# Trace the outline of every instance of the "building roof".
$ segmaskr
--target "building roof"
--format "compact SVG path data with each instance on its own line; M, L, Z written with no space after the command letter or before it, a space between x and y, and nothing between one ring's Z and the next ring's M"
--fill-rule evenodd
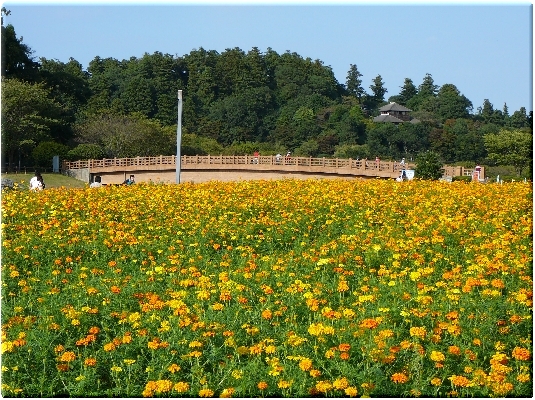
M394 102L392 102L378 109L382 112L391 111L406 112L408 112L413 111L405 107Z
M378 116L373 118L373 121L376 122L386 122L399 123L403 123L404 121L400 119L395 117L388 114L382 114Z

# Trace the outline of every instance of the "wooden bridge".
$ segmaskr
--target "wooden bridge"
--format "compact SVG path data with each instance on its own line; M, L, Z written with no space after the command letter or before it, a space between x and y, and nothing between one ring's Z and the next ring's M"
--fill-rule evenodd
M270 179L293 178L297 179L318 178L372 178L395 179L399 177L403 169L415 169L415 163L402 164L398 162L385 161L326 158L271 156L208 156L182 156L180 181L197 183L211 180L228 181L260 179ZM101 176L102 184L120 184L132 174L137 182L148 182L175 183L177 156L168 156L123 158L77 161L73 162L64 161L62 167L63 173L91 183L95 176ZM472 176L473 169L460 167L444 166L444 176L449 177L465 175Z

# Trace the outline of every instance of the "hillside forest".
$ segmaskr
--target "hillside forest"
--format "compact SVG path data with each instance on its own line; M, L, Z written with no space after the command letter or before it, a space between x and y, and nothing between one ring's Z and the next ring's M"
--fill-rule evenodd
M280 54L270 48L263 52L255 47L247 51L231 47L222 52L200 48L180 57L158 52L124 60L95 56L86 69L73 58L66 62L32 56L33 50L18 37L12 24L5 27L2 20L2 136L2 171L23 168L50 168L54 154L66 160L165 155L176 154L177 111L177 90L183 91L182 135L181 155L251 154L255 151L267 155L291 151L295 156L398 159L414 160L419 154L433 152L443 163L460 164L513 165L518 174L532 173L532 110L509 110L506 104L495 106L485 99L477 107L452 83L436 86L431 73L417 79L405 78L398 88L386 88L380 74L366 82L355 63L349 65L345 83L338 82L329 66L291 51ZM388 122L373 122L381 107L393 101L409 109L411 121L395 124ZM8 15L9 11L4 8L1 15Z

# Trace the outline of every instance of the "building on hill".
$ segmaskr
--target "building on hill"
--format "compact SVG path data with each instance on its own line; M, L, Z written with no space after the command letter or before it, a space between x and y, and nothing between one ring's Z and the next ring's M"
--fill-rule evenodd
M374 122L388 122L396 124L406 122L417 123L421 121L411 118L410 114L411 110L405 107L394 102L390 102L390 103L380 108L379 110L381 114L373 119Z

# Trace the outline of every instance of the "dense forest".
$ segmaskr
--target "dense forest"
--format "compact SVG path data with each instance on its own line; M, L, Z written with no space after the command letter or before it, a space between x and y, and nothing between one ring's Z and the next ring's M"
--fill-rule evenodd
M45 58L33 59L33 50L18 37L12 24L4 27L2 20L2 170L25 167L50 167L53 154L71 160L92 158L150 156L176 154L177 90L183 91L182 142L181 154L250 154L257 149L262 155L290 151L295 155L351 158L414 159L423 152L435 152L444 163L513 164L519 173L532 171L532 112L525 109L510 111L505 103L500 109L485 99L474 111L473 103L463 95L454 84L435 85L431 73L425 74L420 84L407 77L396 90L386 88L380 74L365 84L356 64L349 65L346 82L339 84L330 68L321 61L303 57L293 52L278 53L269 48L264 53L255 47L247 51L235 47L221 52L199 48L181 57L158 52L124 60L95 57L85 71L81 64L72 58L66 63ZM410 109L411 123L374 122L380 107L395 102ZM3 8L2 15L10 13Z

